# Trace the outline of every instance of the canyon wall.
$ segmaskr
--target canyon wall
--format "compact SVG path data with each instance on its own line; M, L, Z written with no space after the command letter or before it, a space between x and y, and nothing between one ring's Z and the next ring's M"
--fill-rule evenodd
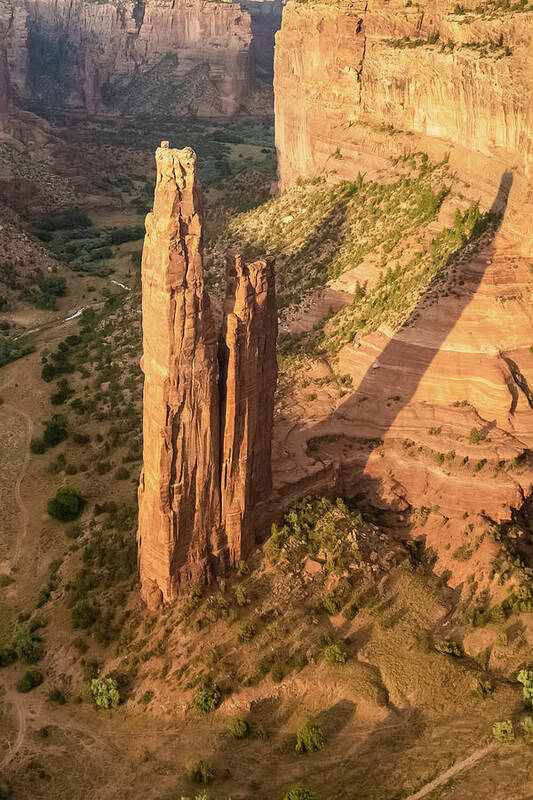
M368 497L375 506L400 512L421 507L436 521L417 531L439 556L439 569L450 569L458 583L472 570L472 561L462 565L450 556L464 536L488 520L505 521L526 502L532 491L533 407L533 318L531 314L531 265L533 258L533 109L530 100L533 84L533 11L513 11L485 4L486 12L458 10L454 2L422 3L370 0L348 4L288 3L276 41L275 64L276 137L281 191L291 188L298 179L355 180L359 174L382 183L397 180L400 159L409 153L426 152L434 163L449 157L450 172L461 184L455 203L463 207L480 199L481 206L503 216L497 230L481 238L476 249L457 254L450 273L433 282L399 329L383 325L369 336L355 336L331 361L331 370L351 381L351 388L318 419L294 406L276 429L274 453L275 485L285 503L308 491ZM354 263L351 278L343 278L342 289L352 291L373 276L371 267ZM454 207L443 208L432 234L453 222Z
M142 264L143 352L142 366L145 374L143 409L144 461L139 490L139 561L143 596L150 607L175 598L182 587L201 586L248 554L252 545L265 534L269 524L264 510L271 493L271 436L276 373L276 346L277 324L273 264L271 260L245 266L238 257L230 263L224 321L220 338L214 323L203 278L202 259L202 200L195 169L196 156L190 148L174 150L165 141L156 152L157 175L153 211L147 218Z
M490 207L504 170L511 169L515 176L512 201L528 207L519 224L527 248L533 240L530 185L533 174L533 109L531 105L533 42L531 35L533 11L514 13L503 9L491 14L454 13L455 2L406 4L395 0L371 0L349 4L289 3L284 12L282 28L277 36L275 72L276 137L281 188L289 186L298 178L329 174L332 179L354 179L360 171L371 176L389 164L389 158L420 150L437 160L449 153L451 163L472 185L472 196Z
M28 76L27 93L34 103L47 107L81 109L93 114L112 109L129 113L156 113L166 116L191 114L228 116L237 112L251 90L250 47L252 39L250 17L236 4L199 0L162 3L127 2L121 5L61 0L28 2Z
M191 0L148 2L137 0L119 4L76 0L4 0L10 32L7 50L11 84L19 100L39 112L69 110L92 114L121 113L136 115L230 117L242 110L272 114L271 98L263 79L271 84L274 34L281 21L282 0L248 0L244 3Z

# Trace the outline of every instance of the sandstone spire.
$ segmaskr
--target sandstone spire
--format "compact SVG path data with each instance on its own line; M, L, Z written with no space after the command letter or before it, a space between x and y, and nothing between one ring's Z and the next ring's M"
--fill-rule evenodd
M229 269L223 332L218 338L203 280L202 257L202 198L195 171L196 156L190 148L175 150L164 141L156 153L157 175L153 212L147 216L142 272L144 402L144 463L139 486L139 562L143 596L151 608L176 597L182 585L205 585L213 576L246 555L255 541L263 535L268 524L266 510L271 488L271 443L274 396L277 375L276 362L277 320L272 259L245 266L239 257L234 258Z
M272 488L271 449L274 397L277 375L276 347L277 327L273 259L261 261L245 266L240 256L228 258L224 330L221 354L222 385L225 389L223 400L223 426L221 491L222 509L231 565L247 554L255 541L255 530L261 527L261 519Z

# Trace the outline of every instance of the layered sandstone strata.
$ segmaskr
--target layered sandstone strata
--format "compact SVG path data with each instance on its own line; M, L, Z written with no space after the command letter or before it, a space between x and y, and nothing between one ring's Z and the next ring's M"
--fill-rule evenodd
M384 326L370 336L355 336L321 371L350 377L351 386L340 400L320 389L322 408L310 410L299 396L285 411L275 433L275 485L286 503L309 490L353 497L364 493L376 507L403 512L413 508L433 510L430 523L414 528L439 555L438 568L451 571L457 586L472 572L479 554L463 562L450 556L471 530L482 538L489 520L503 521L527 504L533 490L532 447L533 369L530 265L533 257L533 120L531 104L533 43L531 11L455 12L455 2L423 3L407 7L404 2L370 0L352 4L288 3L277 40L275 70L276 134L282 190L301 178L355 179L359 173L382 182L393 181L398 157L421 150L435 162L448 155L451 169L461 181L462 203L480 200L483 207L504 215L498 230L481 238L477 252L458 254L451 276L429 288L399 330ZM351 289L373 277L364 264L354 266ZM453 223L453 217L435 222L435 230Z
M165 115L190 113L229 116L237 111L250 90L251 73L249 53L251 38L250 18L239 6L229 3L178 0L172 3L127 2L120 5L101 3L36 0L28 4L28 93L32 100L45 106L74 108L99 113L113 108L131 113L161 113Z
M91 2L87 0L2 0L9 12L10 31L8 57L11 83L19 97L39 111L67 109L95 113L158 114L165 117L187 115L229 117L243 108L253 109L265 87L258 77L267 77L271 82L274 34L281 21L282 0L249 0L245 3L192 0L149 2L128 0L120 4ZM271 113L271 99L266 96L263 113Z
M254 542L264 534L265 516L261 513L271 491L271 432L276 373L276 309L272 260L244 266L238 258L229 273L225 320L220 340L213 320L202 272L202 199L195 171L196 156L190 148L172 150L165 141L156 153L157 175L153 212L147 216L142 266L144 353L144 462L139 491L139 557L143 596L151 606L173 599L184 585L202 585L247 554Z
M533 11L514 12L502 10L481 15L474 10L458 15L456 2L425 2L407 6L403 0L371 0L346 4L289 2L284 11L282 28L277 36L275 70L275 112L280 184L283 189L299 179L327 175L332 179L354 179L360 171L370 176L390 167L390 156L399 157L409 152L424 151L436 160L449 153L450 163L471 185L471 197L490 207L505 169L514 171L512 206L528 207L520 222L523 243L532 242L530 181L533 176L533 110L529 101L533 87L533 38L531 34ZM480 4L467 2L461 5L474 8Z

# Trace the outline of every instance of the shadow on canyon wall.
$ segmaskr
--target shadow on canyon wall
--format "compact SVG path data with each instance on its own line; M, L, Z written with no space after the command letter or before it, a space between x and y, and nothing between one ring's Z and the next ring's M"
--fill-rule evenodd
M307 441L314 441L313 455L325 463L324 472L318 481L323 489L327 484L337 495L349 498L359 494L352 489L360 484L364 474L368 456L361 460L361 452L355 457L336 457L328 453L327 442L334 442L337 453L345 438L347 446L354 440L362 438L357 429L357 419L365 403L372 409L376 419L376 436L382 437L389 431L400 414L412 400L424 376L445 341L475 294L483 278L485 269L470 272L453 307L453 314L447 317L446 324L432 331L431 346L407 343L401 334L406 328L414 325L430 302L438 301L436 291L444 270L439 271L399 330L379 354L362 379L358 387L332 415L308 430ZM489 212L497 221L490 226L490 241L484 243L480 251L484 264L490 264L495 251L494 240L501 227L506 212L513 183L513 173L506 171L501 178L499 188ZM372 486L366 481L365 494L379 498L381 491L380 480L372 479ZM353 434L335 434L335 419L353 425ZM452 254L446 264L447 268L462 251L462 246ZM389 388L389 398L383 397L383 383ZM366 424L368 428L368 412L365 407ZM406 362L406 353L409 364L408 368L402 367ZM309 493L313 493L314 486L309 485Z

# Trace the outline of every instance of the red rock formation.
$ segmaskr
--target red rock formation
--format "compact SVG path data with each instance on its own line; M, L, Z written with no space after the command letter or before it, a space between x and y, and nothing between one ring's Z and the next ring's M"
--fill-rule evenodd
M273 405L276 380L276 311L272 260L244 267L238 259L229 283L224 335L219 346L202 272L202 200L195 173L195 153L189 148L174 150L164 141L156 153L157 175L153 212L147 216L142 266L144 350L142 366L145 373L144 402L144 464L139 487L139 558L143 597L152 608L175 597L183 585L201 585L246 554L261 531L260 511L271 491L271 440ZM223 375L219 381L219 354Z
M481 239L477 252L459 255L456 286L451 279L421 297L414 312L398 330L382 325L376 333L355 338L341 349L333 363L336 374L349 375L353 383L343 398L313 417L302 402L291 403L283 427L277 424L274 448L275 486L289 500L309 490L352 496L365 493L374 505L387 509L434 508L435 528L415 529L439 555L438 569L451 569L459 585L473 569L470 561L460 570L450 555L464 536L464 513L484 532L487 519L507 520L533 491L531 401L533 374L530 264L533 251L533 115L531 105L532 10L484 8L467 0L464 14L449 0L408 5L402 0L367 0L350 4L288 3L277 39L275 72L276 132L281 188L289 187L299 179L323 175L330 181L355 180L358 174L386 183L395 172L395 159L420 150L437 162L447 155L468 199L505 215L500 230ZM471 442L472 430L482 431L482 442ZM356 280L366 282L363 265Z
M277 328L273 260L261 261L245 266L241 257L228 258L228 277L223 341L221 349L222 384L225 388L223 425L221 494L223 515L231 565L246 556L255 542L255 531L260 528L272 487L271 452L274 394L277 376L276 346Z
M263 32L269 26L273 29L280 17L278 0L265 4L279 13L261 15L260 36L254 35L250 13L237 2L206 2L202 0L181 0L153 3L128 0L120 5L75 0L0 0L10 6L11 30L9 53L11 84L24 99L38 109L47 107L83 110L91 114L121 111L129 115L155 113L228 117L255 101L255 61L257 48L268 48L272 62L273 31L269 39ZM262 113L271 113L271 106Z
M451 166L471 185L471 198L490 208L506 168L515 171L513 194L529 207L521 222L523 251L533 243L529 189L533 173L533 112L529 99L532 89L533 13L501 9L479 14L474 0L460 4L472 10L459 15L454 0L429 0L407 6L403 0L362 0L348 4L290 3L284 8L282 28L277 36L275 58L275 114L280 184L284 189L299 179L329 174L331 180L355 179L359 171L371 178L390 166L390 156L400 157L409 152L423 151L436 161L448 154ZM407 36L416 47L404 44ZM438 42L430 39L438 33Z

